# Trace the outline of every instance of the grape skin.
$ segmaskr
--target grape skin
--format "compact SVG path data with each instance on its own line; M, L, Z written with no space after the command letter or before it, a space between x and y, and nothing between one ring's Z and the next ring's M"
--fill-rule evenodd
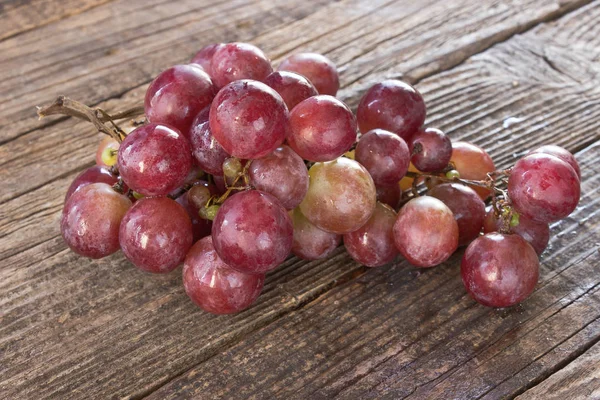
M393 228L396 218L396 212L388 206L378 202L375 210L368 222L356 231L348 233L343 236L344 245L349 255L356 261L369 267L375 267L387 264L394 260L398 253L395 245L393 233Z
M305 99L318 95L317 89L303 76L293 72L283 71L277 71L270 74L263 82L279 93L290 111L298 104Z
M261 159L252 161L249 170L250 183L257 189L270 194L277 198L287 210L291 210L297 207L303 199L308 190L309 182L308 171L301 157L296 154L290 147L285 145L278 148L271 154Z
M183 270L183 282L186 293L192 301L205 311L219 315L237 313L249 307L259 296L262 290L265 279L264 275L243 273L229 268L218 255L213 245L212 237L207 236L196 243L190 250L185 258Z
M315 87L319 94L335 96L339 88L339 76L335 64L325 56L317 53L298 53L290 56L282 61L278 69L280 71L289 71L297 73L307 78Z
M550 223L561 219L569 215L576 207L580 198L580 181L574 169L567 163L555 156L543 153L534 153L519 160L512 169L508 182L508 193L515 210L520 214L539 222Z
M212 233L214 247L221 258L227 265L241 272L263 274L275 268L284 261L290 253L293 241L293 224L287 212L277 199L269 194L256 190L248 190L229 197L221 206L213 222Z
M402 191L399 184L395 184L388 187L376 187L376 193L377 201L388 205L395 210L399 207L402 196Z
M211 68L211 63L214 53L225 44L221 43L215 43L206 46L196 53L194 57L192 58L191 63L196 64L202 67L207 74L212 75Z
M323 230L339 234L345 234L356 230L368 221L375 209L376 203L376 189L373 181L367 170L357 162L348 158L342 157L333 161L322 163L315 163L309 170L310 183L308 192L299 207L303 215L307 217L311 223Z
M118 150L120 144L116 140L111 137L107 136L101 140L98 146L96 154L96 165L104 167L111 167L108 165L106 165L102 159L102 155L105 149L109 148L113 150Z
M209 113L210 107L207 107L198 114L191 126L190 131L190 141L192 148L192 152L195 162L201 169L210 174L215 175L223 175L222 164L230 156L213 136L209 124Z
M355 155L355 159L368 170L376 186L390 186L398 183L406 173L408 169L410 161L410 154L408 146L402 138L388 131L380 129L374 129L361 136L356 147Z
M110 255L119 249L118 233L121 220L131 206L131 201L126 197L116 192L107 183L90 183L73 193L66 202L62 211L60 227L63 238L69 247L76 253L83 256L96 259Z
M260 49L250 44L237 42L239 43L228 43L218 47L215 51L211 60L210 73L217 88L222 88L230 83L235 81L249 79L258 81L262 81L273 71L270 61Z
M441 201L431 196L423 196L412 199L400 209L393 229L395 244L400 253L412 264L419 267L433 267L447 260L458 247L459 231L458 225L451 210Z
M509 226L507 230L511 233L518 234L530 243L538 255L541 255L548 245L550 237L550 229L548 224L534 221L524 216L519 216L519 223L516 227ZM493 208L490 208L485 217L483 227L483 233L499 232L506 228L506 227L501 218L496 218Z
M249 80L240 80L231 83L220 90L212 104L209 115L210 130L215 138L228 154L241 159L257 159L265 156L272 152L283 143L289 132L289 113L280 95L270 87L260 82Z
M119 238L121 248L126 257L138 268L144 271L154 273L168 273L177 267L184 259L193 242L193 232L192 223L187 212L181 205L166 197L142 198L125 214L120 227Z
M572 153L565 149L559 146L553 145L544 145L530 152L529 154L543 153L555 156L567 163L574 169L579 179L581 180L581 174L579 165Z
M356 140L356 122L354 116L348 106L334 97L326 95L319 95L304 100L295 107L290 114L290 134L287 140L291 148L303 159L316 162L334 160L347 152Z
M338 247L342 240L342 236L338 234L327 232L320 229L310 222L301 212L299 208L290 212L293 222L293 240L292 251L294 255L305 260L317 260L326 258Z
M532 293L539 278L539 262L537 254L531 245L519 235L508 235L497 233L489 233L473 241L467 248L461 261L461 275L467 292L478 302L489 307L510 307L523 301Z
M81 188L92 183L105 183L111 186L118 182L118 177L114 175L105 167L97 165L89 168L80 173L72 182L67 191L65 198L65 204L72 194Z
M419 171L426 172L435 172L443 170L447 166L451 159L452 155L452 144L450 138L439 129L431 128L421 129L412 136L410 142L410 148L412 155L411 160L414 165ZM415 147L419 148L419 152L414 152Z
M460 178L471 180L485 180L487 177L487 173L495 171L496 168L492 159L486 151L480 147L468 142L457 141L452 143L452 155L450 162L454 164L455 168L460 174ZM483 201L491 195L491 191L487 188L475 187L473 189L478 193Z
M192 224L193 238L193 243L211 234L212 225L212 221L201 218L199 214L199 208L191 202L188 195L190 191L187 193L178 197L175 201L181 205L187 212ZM209 194L216 195L216 188L205 181L199 181L193 185L198 186L199 185L205 187L209 190Z

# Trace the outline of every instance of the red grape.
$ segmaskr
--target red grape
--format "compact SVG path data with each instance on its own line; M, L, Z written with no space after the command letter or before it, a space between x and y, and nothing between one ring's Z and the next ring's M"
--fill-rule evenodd
M119 233L119 240L123 253L135 266L144 271L155 273L167 273L176 268L183 260L193 241L193 235L192 224L186 211L181 205L166 197L142 198L127 212L122 221Z
M90 183L73 193L66 202L62 212L61 221L61 233L68 246L76 253L89 258L101 258L116 252L119 248L119 228L122 218L131 206L131 201L126 197L116 192L107 183Z
M490 307L507 307L515 305L523 301L533 292L539 276L539 261L536 253L531 245L519 235L508 235L497 233L490 233L478 238L467 247L461 262L461 274L466 290L477 302Z
M315 87L319 94L335 96L340 86L338 73L335 64L325 56L315 53L301 53L290 56L282 61L277 70L295 72L307 78Z
M225 45L222 43L216 43L205 46L194 56L190 62L201 66L207 74L212 75L211 68L211 63L213 56L217 49Z
M65 204L74 192L83 187L92 183L105 183L111 186L118 182L118 177L112 174L109 169L98 165L96 165L85 170L76 177L68 188L65 198Z
M377 200L392 207L394 210L398 208L402 197L402 191L399 184L393 184L395 185L384 187L376 187Z
M386 80L371 87L360 100L357 111L357 118L360 131L364 133L377 128L384 129L395 133L407 140L423 125L426 115L426 106L420 93L413 86L398 80Z
M421 267L431 267L446 261L458 247L459 231L458 225L451 210L442 201L430 196L423 196L412 199L401 208L393 228L394 238L397 249L411 264Z
M250 80L240 80L229 84L218 93L210 109L210 131L228 154L241 159L257 159L263 157L272 152L284 142L289 130L289 113L280 95L265 84Z
M310 97L318 95L316 88L303 76L296 73L285 71L277 71L270 74L263 82L279 93L290 111L300 102Z
M495 171L495 166L493 161L487 152L480 147L467 142L458 141L452 143L452 156L450 160L454 165L456 170L459 172L462 179L475 180L485 180L487 177L487 173ZM487 199L492 194L489 189L478 187L473 187L483 200Z
M145 196L165 195L177 188L184 182L192 166L191 149L188 140L177 131L163 125L153 124L148 124L137 128L128 135L123 141L119 150L118 161L119 173L126 184L133 190Z
M288 143L296 153L304 159L312 161L331 161L348 151L356 139L356 121L350 109L342 102L332 96L320 95L305 99L295 107L290 114L290 124L291 130Z
M389 186L397 184L406 173L408 169L410 161L410 154L409 149L405 141L400 137L391 132L380 129L374 129L361 136L356 147L355 155L355 159L365 167L369 172L377 186Z
M272 67L270 61L260 49L248 43L227 43L217 48L212 56L210 72L216 86L221 88L232 82L245 79L250 79L259 81L263 81L272 71Z
M144 105L146 116L150 122L164 124L176 129L187 137L189 129L196 115L203 109L211 104L216 92L209 76L200 68L190 65L177 65L160 73L150 85L146 93Z
M275 268L286 259L291 250L293 239L293 225L288 213L275 197L257 190L250 190L235 194L227 199L220 208L213 222L212 232L213 242L218 254L226 264L235 269L242 272L262 274Z
M252 161L249 170L250 183L257 189L270 194L277 198L287 210L293 209L299 205L307 192L309 183L308 172L303 160L289 147L284 145L278 148L272 153L261 159Z
M474 190L469 187L459 183L446 183L435 186L427 194L442 201L453 213L458 225L459 231L459 246L466 245L479 236L485 217L485 204Z
M183 270L183 282L186 293L192 301L205 311L215 314L228 314L240 312L248 307L257 299L261 292L264 284L264 275L248 274L231 269L218 255L213 246L212 237L208 236L197 242L190 250L185 258Z
M552 155L541 153L534 153L519 160L512 169L508 182L508 193L515 209L518 213L536 221L548 223L559 220L569 215L577 206L580 196L580 181L574 169L567 163Z
M372 179L367 170L357 162L348 158L342 157L330 162L316 163L309 170L310 179L308 192L299 207L303 215L316 226L326 231L341 234L349 233L358 229L368 221L375 209L376 203L376 189Z
M197 165L206 172L213 175L223 175L222 165L226 158L231 157L217 141L211 133L209 121L209 106L198 114L191 126L190 133L190 140L192 148L192 154Z
M347 251L352 258L358 262L369 267L377 267L388 263L394 260L398 253L395 245L393 233L393 228L396 218L396 212L388 206L378 202L375 211L367 223L357 230L346 234L343 237L344 244Z
M106 152L111 150L116 152L118 149L120 144L116 140L111 137L106 136L102 139L97 149L96 156L96 165L106 167L110 167L116 163L116 153L114 158L114 162L110 165L106 163ZM112 159L109 161L113 161Z
M559 158L570 165L575 171L579 179L581 178L580 168L578 163L572 153L565 149L559 146L553 145L544 145L530 152L529 154L542 153L549 154Z
M434 172L443 170L449 164L452 154L452 144L450 138L439 129L431 128L418 130L411 138L410 146L411 152L415 153L411 156L411 160L417 169L423 172Z
M325 258L333 252L341 242L342 236L337 234L323 231L310 222L301 212L299 208L297 208L291 212L293 223L293 238L292 253L301 258L307 260L316 260Z
M178 203L186 210L192 224L193 240L195 242L211 234L212 221L201 218L199 214L199 207L192 203L188 195L191 191L191 188L187 193L180 196L175 200ZM199 181L193 187L200 186L207 188L208 195L216 194L216 188L205 181Z
M506 230L511 233L520 235L522 237L530 243L538 255L541 255L547 246L550 238L550 230L548 224L534 221L524 216L519 216L519 224L516 226L510 226L506 223L503 222L502 218L497 218L492 207L486 214L483 227L484 229L484 233L499 232Z

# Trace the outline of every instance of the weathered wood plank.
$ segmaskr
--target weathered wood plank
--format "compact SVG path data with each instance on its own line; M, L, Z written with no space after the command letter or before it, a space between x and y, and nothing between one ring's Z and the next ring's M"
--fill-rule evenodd
M517 398L521 400L532 399L559 399L563 400L586 399L591 399L600 398L600 341L582 355L562 369L537 386L529 390Z

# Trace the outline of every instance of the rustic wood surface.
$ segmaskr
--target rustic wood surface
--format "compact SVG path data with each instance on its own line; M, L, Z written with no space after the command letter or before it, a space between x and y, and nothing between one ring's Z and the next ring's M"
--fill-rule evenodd
M493 0L416 1L218 1L91 1L1 0L0 9L0 176L5 188L0 194L0 398L311 398L505 398L600 398L598 343L600 339L600 201L598 195L600 168L600 1ZM508 166L526 150L541 143L557 143L576 153L582 168L582 203L573 215L552 227L553 238L542 258L541 278L534 295L517 308L500 311L480 307L466 295L458 276L460 252L443 265L425 272L401 263L371 270L354 263L340 247L326 262L304 262L292 257L271 275L257 304L238 316L216 317L198 310L185 296L178 271L165 277L139 273L119 253L103 260L85 260L68 251L59 235L58 220L66 187L77 173L91 164L99 136L90 125L61 117L36 121L35 108L62 93L110 111L141 103L147 83L164 68L187 60L205 43L234 40L250 41L262 47L274 61L299 50L322 51L339 65L342 83L340 97L354 107L366 87L384 77L399 77L418 85L428 104L428 125L440 127L456 139L470 140L488 149L499 167Z

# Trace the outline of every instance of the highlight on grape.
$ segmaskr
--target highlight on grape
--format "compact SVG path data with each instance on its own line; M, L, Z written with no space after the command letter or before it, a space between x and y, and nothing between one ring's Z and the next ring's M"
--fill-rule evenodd
M381 267L401 256L417 268L430 268L445 262L458 248L465 247L460 271L466 290L477 302L490 307L510 307L523 301L533 292L539 276L539 258L550 240L549 223L565 218L576 208L580 198L580 169L573 155L559 146L547 145L534 149L506 170L497 170L488 152L476 145L451 139L439 129L425 126L426 104L416 87L395 79L375 84L364 93L355 113L335 96L341 84L334 62L317 53L299 53L284 59L276 71L263 51L248 43L219 43L204 47L186 65L176 65L160 73L148 87L143 106L112 114L63 97L37 111L40 117L62 113L87 120L108 136L97 145L96 165L79 174L68 189L60 223L61 233L68 246L81 257L103 258L120 250L140 270L153 273L169 273L183 263L183 283L188 297L203 310L217 314L237 313L251 306L261 294L266 273L278 267L291 254L306 260L320 260L331 254L342 241L350 257L367 267ZM134 119L135 130L123 129L117 121Z

